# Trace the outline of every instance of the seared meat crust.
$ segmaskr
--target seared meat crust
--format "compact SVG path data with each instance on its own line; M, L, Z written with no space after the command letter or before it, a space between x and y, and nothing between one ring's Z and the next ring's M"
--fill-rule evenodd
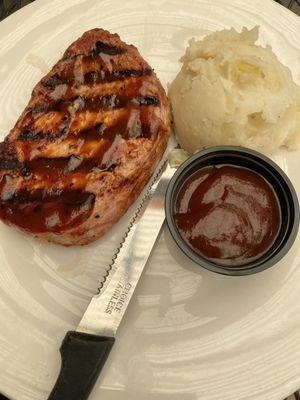
M140 55L136 48L121 41L118 35L99 29L94 29L85 33L67 49L62 58L34 88L31 99L15 126L0 145L0 218L5 222L41 239L65 245L78 245L90 243L104 234L127 210L136 199L153 172L165 149L169 135L169 107L166 95L159 81L150 66Z

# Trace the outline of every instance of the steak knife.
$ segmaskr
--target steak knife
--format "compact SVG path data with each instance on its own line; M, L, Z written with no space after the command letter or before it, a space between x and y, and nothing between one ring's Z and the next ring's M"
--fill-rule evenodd
M90 393L105 363L114 343L118 328L144 268L164 221L165 216L164 207L164 199L168 183L174 171L165 160L154 177L133 218L111 264L109 265L98 292L92 299L76 330L67 332L60 349L61 359L61 369L57 380L48 400L86 400Z

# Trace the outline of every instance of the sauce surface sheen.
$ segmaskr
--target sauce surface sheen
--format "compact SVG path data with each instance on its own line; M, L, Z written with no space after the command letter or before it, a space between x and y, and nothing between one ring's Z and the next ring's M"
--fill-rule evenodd
M204 167L196 172L185 181L180 190L175 203L174 218L181 235L188 244L200 255L213 262L231 267L242 265L255 260L268 250L273 243L278 233L281 218L278 200L270 184L258 174L246 168L227 165Z

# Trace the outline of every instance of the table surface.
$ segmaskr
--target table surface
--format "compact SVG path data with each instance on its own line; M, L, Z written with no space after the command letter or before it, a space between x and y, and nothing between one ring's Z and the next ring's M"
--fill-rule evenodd
M34 1L35 0L0 0L0 21L19 9ZM300 0L276 0L277 2L290 9L294 12L300 16ZM300 400L300 389L299 391L290 396L287 400ZM9 400L4 396L0 394L0 400Z

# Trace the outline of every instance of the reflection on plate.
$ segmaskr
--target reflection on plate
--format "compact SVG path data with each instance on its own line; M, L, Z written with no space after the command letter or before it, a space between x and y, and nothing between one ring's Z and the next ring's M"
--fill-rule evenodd
M101 399L151 399L193 400L231 399L280 400L300 386L300 317L298 296L300 283L300 249L299 237L286 259L273 268L257 275L241 278L218 276L200 268L187 259L175 246L165 228L157 243L119 333L117 342L105 368L91 396L91 400ZM86 30L98 26L120 34L123 39L138 46L142 54L153 66L165 86L173 79L179 68L178 60L191 36L200 37L212 31L223 28L261 25L261 43L270 43L281 60L291 68L295 80L300 84L299 57L299 43L300 21L296 16L271 1L250 1L203 0L183 2L179 0L137 2L132 0L116 1L75 0L68 2L60 0L36 1L0 24L0 133L2 137L8 132L28 100L33 86L44 74L44 67L53 65L68 45ZM14 400L41 400L46 398L56 378L60 364L58 348L65 331L75 327L98 284L101 273L111 258L128 220L126 215L108 235L88 247L67 249L39 243L1 224L0 271L0 390ZM272 157L288 174L300 195L300 182L297 178L299 152L288 153L282 150Z

